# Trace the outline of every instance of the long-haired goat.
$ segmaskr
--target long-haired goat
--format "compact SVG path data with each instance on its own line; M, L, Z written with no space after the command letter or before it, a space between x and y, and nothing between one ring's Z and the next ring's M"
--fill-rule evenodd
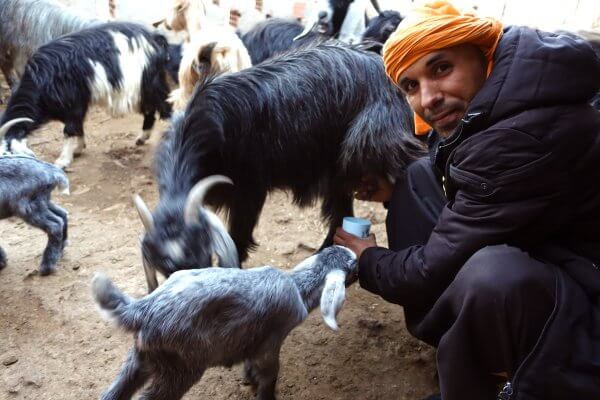
M331 329L338 330L336 316L344 302L347 276L352 275L356 267L356 255L347 248L333 246L304 261L289 272L267 266L243 270L237 269L209 268L176 272L154 292L136 301L119 291L106 276L97 274L92 281L93 296L103 312L121 328L134 334L134 343L119 375L101 397L102 400L129 399L150 379L151 382L140 398L151 400L166 399L178 400L199 380L208 368L245 362L244 374L246 381L257 388L257 400L274 400L279 368L279 355L281 347L288 334L305 320L309 312L320 305L325 322Z
M423 154L423 148L413 135L412 113L406 101L386 75L381 56L340 45L323 44L284 54L237 73L221 75L199 86L192 97L184 114L174 114L171 126L157 152L156 167L161 199L153 215L145 218L144 224L152 233L145 236L141 246L147 260L158 270L165 275L190 266L170 258L151 256L150 248L163 248L165 235L182 250L193 247L194 241L183 221L184 204L194 184L204 177L219 173L232 179L234 186L217 188L207 195L207 203L228 208L230 231L242 261L246 259L249 248L255 245L252 235L268 192L277 189L291 190L297 205L306 206L322 198L322 215L329 224L329 232L322 246L331 245L335 228L341 224L343 217L353 213L353 191L365 173L393 178L401 174L405 166ZM170 253L164 249L160 254Z
M369 21L365 31L363 32L362 39L363 42L371 42L369 50L380 53L384 44L392 33L396 30L403 18L399 12L391 10L387 10L382 12L377 16Z
M162 203L165 207L160 213L164 220L170 226L163 225L163 229L154 229L153 217L143 201L138 195L134 196L134 202L146 230L142 245L145 250L141 253L146 281L150 292L158 287L156 272L157 266L164 276L169 276L173 271L211 265L213 255L217 255L220 267L233 268L240 268L238 255L235 244L219 218L209 210L202 207L204 196L214 185L222 183L231 184L231 180L225 176L216 175L206 177L200 180L189 193L182 194L173 192L166 193L164 186L159 186L160 195L171 196L171 199ZM180 227L185 227L185 232L178 231Z
M30 132L50 120L58 120L64 123L65 145L56 165L65 168L72 162L74 156L84 149L84 134L83 123L89 106L96 104L105 106L109 113L116 116L133 111L141 112L144 116L143 131L137 139L137 144L142 144L149 136L155 121L155 114L158 110L161 117L170 117L171 107L166 101L169 89L166 77L169 58L167 41L162 35L152 34L141 25L130 23L107 23L64 36L39 48L28 62L26 70L17 89L10 98L5 112L0 120L0 125L15 118L27 117L34 123L20 123L8 130L2 144L5 151L17 153L30 153L24 142Z
M55 166L29 156L0 155L0 219L16 216L33 226L42 229L48 236L48 240L39 269L40 274L46 275L54 271L57 263L61 256L67 240L67 212L51 201L51 192L57 187L64 192L68 192L69 182L64 172ZM6 255L0 246L0 270L6 266ZM10 126L23 121L13 120L0 129L0 138Z
M178 79L180 87L170 93L169 100L176 109L184 109L196 85L199 81L203 80L209 75L216 75L231 72L236 72L252 66L251 58L241 40L231 28L207 27L202 30L195 32L191 35L190 42L183 45L183 54L179 69Z
M14 89L17 85L19 78L23 75L28 60L39 47L63 35L80 30L101 22L80 14L57 2L49 0L0 0L0 69L4 75L10 87Z

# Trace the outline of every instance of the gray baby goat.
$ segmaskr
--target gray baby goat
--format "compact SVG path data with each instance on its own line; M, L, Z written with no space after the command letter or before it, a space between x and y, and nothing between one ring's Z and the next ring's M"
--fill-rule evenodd
M68 179L63 171L53 165L29 156L15 155L0 155L0 219L16 216L33 226L40 228L48 235L48 242L44 251L39 271L41 275L47 275L54 271L57 263L61 256L67 239L67 212L51 201L51 193L56 187L68 194L69 184ZM5 131L14 124L31 120L20 118L9 122L0 128L0 139ZM7 262L5 253L0 246L0 269L4 268Z
M346 247L332 246L305 260L289 272L268 266L248 269L212 268L177 271L152 293L136 300L120 292L105 275L98 274L93 278L92 291L95 299L105 314L123 329L134 333L135 342L119 375L106 392L101 396L102 400L128 399L150 379L150 384L139 399L148 400L179 399L200 379L207 368L218 366L229 366L244 361L246 381L257 388L257 400L275 399L275 388L278 374L280 349L289 332L304 321L310 311L319 305L325 321L330 328L337 330L336 315L344 303L346 279L356 269L356 255Z

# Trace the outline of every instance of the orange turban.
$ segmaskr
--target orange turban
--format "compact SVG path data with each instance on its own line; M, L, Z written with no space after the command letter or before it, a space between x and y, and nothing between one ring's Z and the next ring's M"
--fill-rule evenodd
M487 74L491 73L493 56L502 34L502 23L494 18L485 18L466 13L461 14L453 5L446 1L441 0L431 2L415 8L400 24L396 30L386 42L383 48L383 56L386 72L391 79L397 83L401 74L414 63L430 52L467 43L474 44L482 50L488 62L488 69ZM431 128L415 113L417 134L424 134Z

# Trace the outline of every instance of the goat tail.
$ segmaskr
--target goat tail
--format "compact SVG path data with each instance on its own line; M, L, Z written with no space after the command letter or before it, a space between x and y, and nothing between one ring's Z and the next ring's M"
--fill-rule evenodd
M57 186L59 190L61 195L70 195L70 186L68 178L66 174L62 169L56 168L57 169L55 177L57 182Z
M99 307L104 317L127 330L134 330L132 318L130 318L130 306L135 303L133 299L120 291L111 281L107 276L101 273L96 273L93 278L91 288L94 299Z

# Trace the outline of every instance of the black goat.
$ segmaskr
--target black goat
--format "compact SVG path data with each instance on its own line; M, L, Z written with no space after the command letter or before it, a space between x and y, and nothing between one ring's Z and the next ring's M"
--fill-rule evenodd
M399 12L391 10L382 11L378 16L370 20L365 31L362 36L363 42L370 42L369 50L379 53L381 53L383 45L389 37L396 29L402 20L403 18Z
M161 117L170 117L171 107L166 101L169 91L166 76L169 57L167 40L161 35L153 34L140 25L131 23L107 23L63 36L39 48L28 62L25 72L18 87L11 97L0 123L23 117L31 119L34 123L21 123L14 126L7 132L3 142L4 150L15 153L31 153L24 141L30 132L50 120L58 120L64 123L65 145L56 165L64 168L71 163L74 155L82 151L85 146L83 138L84 133L83 124L89 106L96 104L105 106L108 112L115 116L134 111L144 114L143 132L136 141L141 145L149 136L155 121L155 112L159 112Z
M172 81L176 85L180 84L179 83L178 73L183 54L183 48L181 44L172 44L172 43L168 45L168 52L169 56L167 64L167 72Z
M213 174L222 174L232 179L235 186L217 188L207 195L207 203L226 207L229 211L230 233L236 244L241 260L245 260L251 247L255 246L252 234L268 192L277 189L291 190L296 205L305 206L323 198L322 214L329 224L329 232L322 246L331 245L335 228L341 224L343 217L353 213L353 191L365 173L394 178L401 174L404 167L423 153L423 149L413 136L412 113L406 101L385 74L381 57L358 49L340 45L322 44L317 46L286 53L243 71L217 77L199 85L184 114L174 114L171 128L158 149L156 163L160 200L152 218L146 218L147 233L142 244L145 259L164 275L194 266L168 257L170 251L163 249L166 237L186 253L197 247L194 236L189 233L193 224L184 222L184 207L194 209L194 203L185 200L198 180Z
M277 18L270 18L257 24L240 38L248 51L253 66L276 55L291 49L296 49L316 42L325 40L326 37L316 32L310 32L298 39L293 40L303 32L304 28L300 22L293 20L289 20Z

